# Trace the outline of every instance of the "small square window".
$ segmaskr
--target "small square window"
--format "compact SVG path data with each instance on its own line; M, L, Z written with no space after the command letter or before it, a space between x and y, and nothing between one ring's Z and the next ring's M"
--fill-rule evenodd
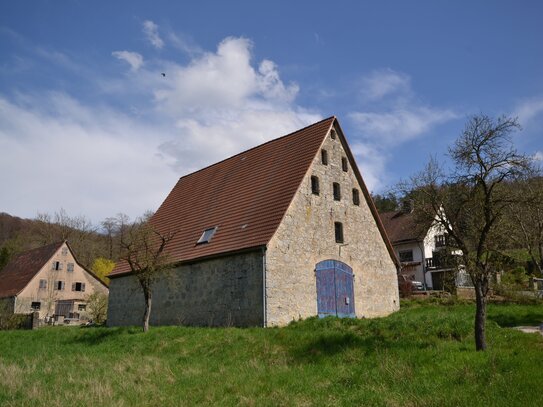
M334 223L335 231L335 239L336 243L343 243L344 241L343 230L343 226L341 222L336 222Z
M67 272L73 272L74 270L74 263L68 263L67 266Z
M40 279L39 284L39 289L46 289L47 287L47 280L43 279Z
M346 157L342 157L341 162L342 160L342 170L345 172L349 171L348 170L348 162Z
M197 240L197 244L207 243L210 242L210 241L216 232L218 228L216 225L215 227L206 229L202 234L198 241Z
M311 176L311 186L312 194L319 195L320 191L319 184L319 180L317 176Z
M357 206L361 205L360 204L360 199L359 192L355 187L352 191L353 197L353 204Z
M73 284L72 282L72 291L77 291L84 292L85 290L85 283L78 282L74 282Z
M399 251L399 256L400 262L413 262L413 251L411 250L401 250L403 251Z
M334 200L339 201L341 200L341 193L340 184L338 183L333 183L333 194Z
M62 270L63 266L62 268L62 263L58 261L54 261L52 264L52 270Z
M323 165L328 165L328 157L327 150L322 149L321 152L321 161Z
M62 291L64 290L65 285L64 281L56 281L55 284L55 290Z
M63 247L61 252L63 256L67 255L68 251L68 248L67 247Z
M335 129L331 129L330 134L331 139L336 139L336 133Z
M41 308L41 302L32 302L31 305L31 310L35 311L39 311Z
M78 311L86 311L86 304L79 304L78 307Z

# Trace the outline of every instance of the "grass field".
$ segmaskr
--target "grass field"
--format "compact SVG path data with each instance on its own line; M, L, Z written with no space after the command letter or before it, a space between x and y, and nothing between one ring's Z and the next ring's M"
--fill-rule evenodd
M262 329L159 327L144 334L135 328L46 328L35 331L0 331L0 406L34 405L39 406L225 405L260 406L294 405L417 406L543 406L543 335L525 334L506 327L543 322L543 305L491 305L489 309L487 353L475 352L472 335L473 305L423 305L409 303L391 317L372 320L311 319L294 323L284 328Z

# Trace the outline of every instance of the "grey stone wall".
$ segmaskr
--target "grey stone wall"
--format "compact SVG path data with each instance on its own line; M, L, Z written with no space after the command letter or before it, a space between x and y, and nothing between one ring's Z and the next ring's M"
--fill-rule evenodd
M261 251L222 257L181 266L161 274L154 285L151 318L150 325L236 326L263 326L263 286L262 273L263 261ZM111 279L108 312L108 326L141 325L144 311L144 300L142 292L136 279L132 275Z
M316 156L276 233L268 245L266 261L267 325L283 325L295 319L317 315L317 302L315 266L320 261L330 259L340 260L353 268L355 310L357 317L370 317L383 316L399 309L399 301L396 268L390 256L349 162L348 172L343 172L341 160L346 154L339 136L333 139L328 135L322 146L328 153L328 165L322 165L320 151ZM335 242L334 222L342 222L344 231L344 246ZM320 195L313 195L311 189L311 175L319 177ZM341 201L333 201L332 182L341 184ZM353 205L352 188L358 189L360 194L360 206Z

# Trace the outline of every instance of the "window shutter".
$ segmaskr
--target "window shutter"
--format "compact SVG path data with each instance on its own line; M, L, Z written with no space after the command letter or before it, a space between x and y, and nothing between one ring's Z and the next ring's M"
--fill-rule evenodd
M76 289L76 283L72 283L72 291L75 291Z
M53 262L52 265L52 270L55 270L56 262Z
M84 292L85 290L85 283L81 283L81 291Z
M59 268L57 269L62 270L63 268L63 263L59 262Z
M61 281L61 290L64 290L65 286L65 282L63 281Z

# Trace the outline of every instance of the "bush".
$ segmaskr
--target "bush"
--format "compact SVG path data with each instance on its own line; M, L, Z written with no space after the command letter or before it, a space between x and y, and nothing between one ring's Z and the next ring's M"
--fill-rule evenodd
M108 298L106 294L96 292L88 297L87 304L87 308L89 316L94 323L99 324L103 324L105 321L107 316Z

